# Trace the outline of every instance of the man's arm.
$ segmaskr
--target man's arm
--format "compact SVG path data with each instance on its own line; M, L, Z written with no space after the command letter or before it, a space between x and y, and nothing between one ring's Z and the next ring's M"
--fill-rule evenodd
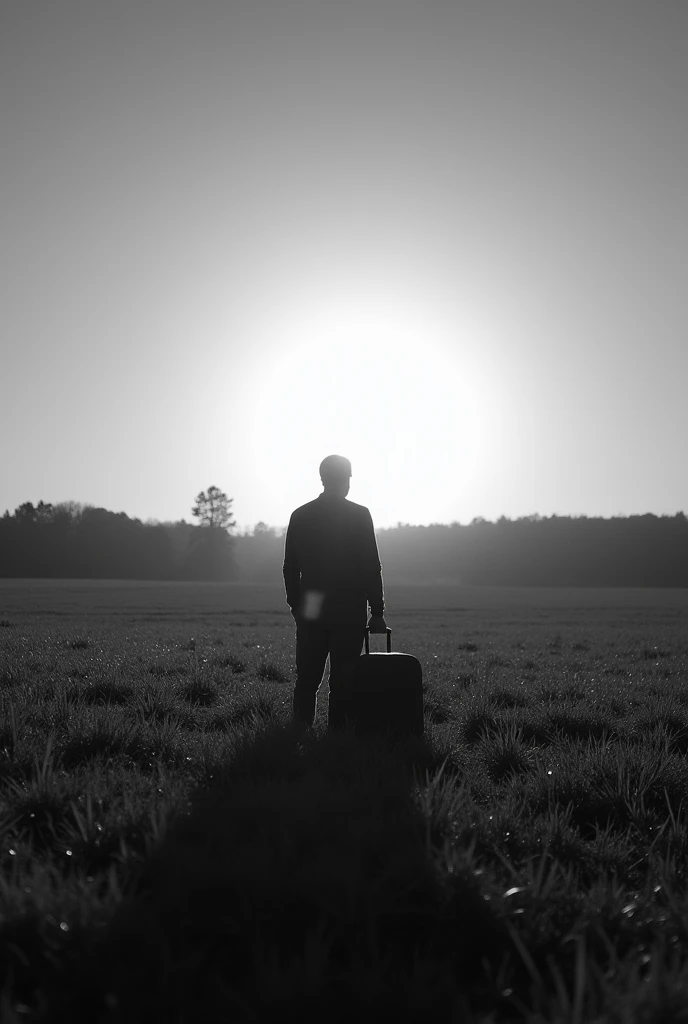
M288 526L285 541L285 552L283 568L286 596L286 600L293 614L297 612L300 602L300 567L298 562L295 538L296 528L292 516Z
M366 594L370 608L372 619L382 620L382 628L384 632L384 599L382 571L372 518L367 509L364 536L364 556L363 560L366 588Z

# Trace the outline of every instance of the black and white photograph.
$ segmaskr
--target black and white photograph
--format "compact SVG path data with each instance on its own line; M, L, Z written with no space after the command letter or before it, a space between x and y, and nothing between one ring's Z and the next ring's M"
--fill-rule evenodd
M0 1024L623 1024L686 1024L688 1002L688 0L0 0Z

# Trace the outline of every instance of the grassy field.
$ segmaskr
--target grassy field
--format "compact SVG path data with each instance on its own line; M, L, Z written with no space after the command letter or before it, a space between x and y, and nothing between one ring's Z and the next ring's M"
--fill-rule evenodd
M0 1021L283 1021L285 1017L409 1021L552 1021L685 1022L688 1003L688 828L688 592L387 587L394 648L418 655L425 679L426 739L398 744L325 734L322 708L310 736L290 727L294 630L278 586L60 581L0 581Z

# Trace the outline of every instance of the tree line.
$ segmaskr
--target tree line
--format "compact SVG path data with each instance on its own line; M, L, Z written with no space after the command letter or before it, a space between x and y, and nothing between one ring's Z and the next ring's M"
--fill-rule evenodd
M457 523L422 526L403 524L376 531L386 583L461 583L469 585L562 586L688 586L688 519L682 511L673 516L639 515L613 518L532 516L511 520L503 517L495 522L477 519L466 525ZM101 508L69 502L55 505L25 503L0 518L0 577L97 578L280 582L285 530L259 523L252 529L233 534L232 501L216 487L199 494L191 512L197 522L146 522Z
M280 579L284 532L259 523L252 530L233 535L232 500L215 486L206 492L200 492L191 511L197 522L144 522L125 514L74 502L22 504L12 513L6 511L0 520L0 578L90 578L229 581L239 579L258 582Z
M637 515L609 518L532 515L511 520L503 516L495 522L475 518L470 524L415 526L399 524L396 528L378 531L378 542L383 566L388 565L396 582L461 582L468 585L533 586L688 587L688 519L682 511L673 516Z

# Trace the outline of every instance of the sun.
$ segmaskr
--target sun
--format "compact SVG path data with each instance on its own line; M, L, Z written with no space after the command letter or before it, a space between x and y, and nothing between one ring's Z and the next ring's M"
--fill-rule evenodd
M451 515L452 496L474 473L480 454L476 393L469 360L433 333L427 319L423 326L380 310L369 310L356 316L342 313L293 329L258 375L250 430L252 457L259 460L271 482L292 509L318 493L317 467L324 456L335 452L351 459L353 470L350 498L370 507L377 525L411 522L441 521Z

